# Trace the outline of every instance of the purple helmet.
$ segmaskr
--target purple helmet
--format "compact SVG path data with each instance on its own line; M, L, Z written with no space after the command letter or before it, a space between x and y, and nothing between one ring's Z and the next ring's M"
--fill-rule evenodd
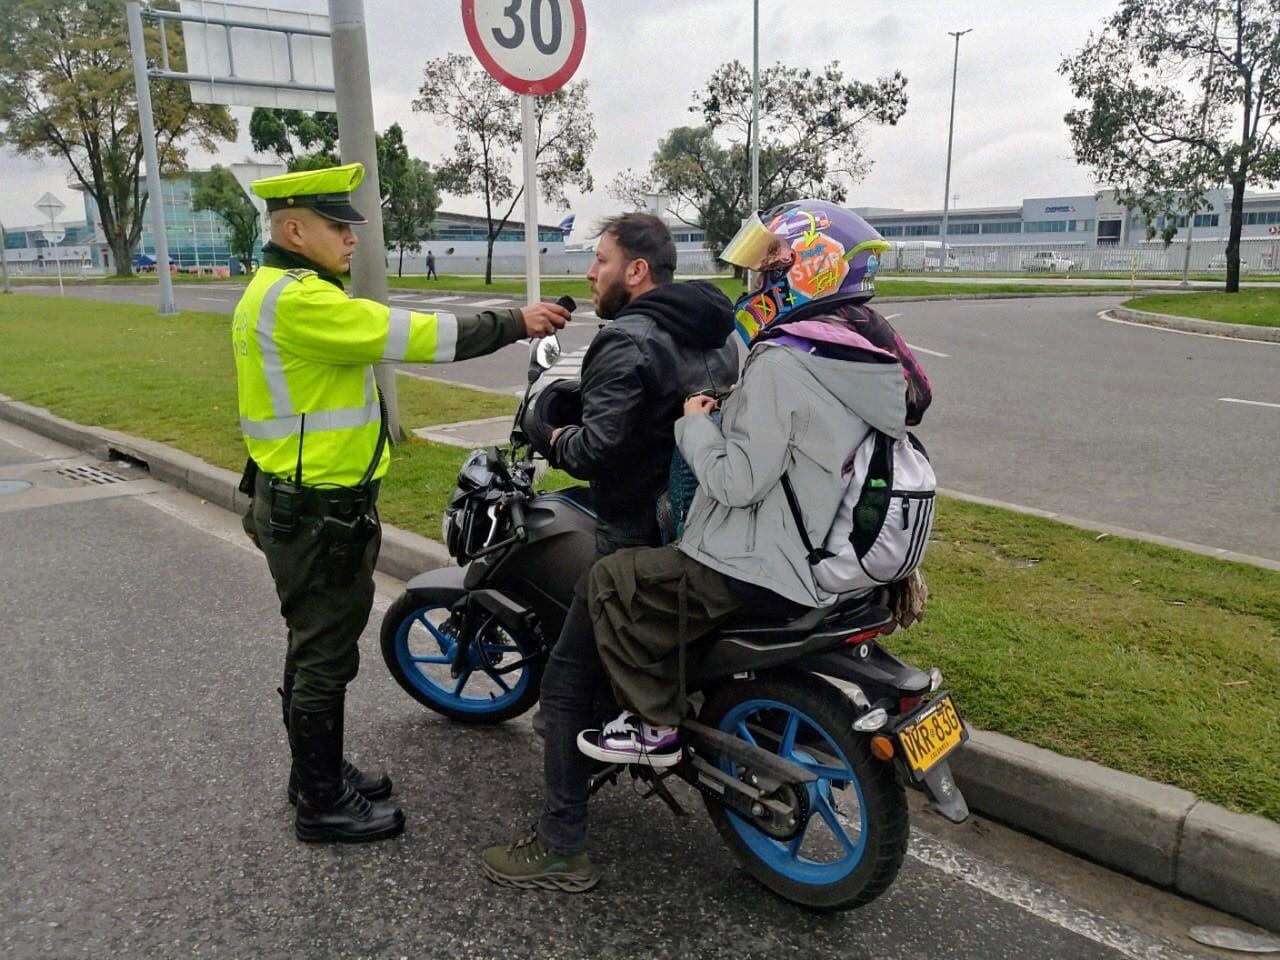
M749 218L719 256L723 261L761 273L761 285L735 302L736 329L748 345L764 330L786 322L814 302L833 306L839 303L864 302L874 296L874 277L883 254L891 245L858 215L827 201L807 199L780 204L769 211Z

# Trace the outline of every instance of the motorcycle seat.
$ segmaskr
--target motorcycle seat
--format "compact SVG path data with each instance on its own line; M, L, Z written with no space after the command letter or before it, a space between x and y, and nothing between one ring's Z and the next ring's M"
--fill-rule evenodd
M731 636L759 644L792 642L800 637L816 634L839 633L855 633L887 624L891 618L888 609L874 602L878 597L873 593L841 598L834 606L811 609L796 619L764 621L758 614L735 617L720 626L716 634L721 637Z

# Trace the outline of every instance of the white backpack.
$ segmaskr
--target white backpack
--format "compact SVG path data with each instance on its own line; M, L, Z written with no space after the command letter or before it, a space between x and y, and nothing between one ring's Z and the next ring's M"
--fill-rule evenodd
M899 441L872 428L845 462L841 472L847 486L822 547L816 550L808 537L790 481L784 476L782 484L808 554L816 583L827 592L838 594L866 591L907 577L921 564L932 527L936 495L936 477L921 443L911 434Z

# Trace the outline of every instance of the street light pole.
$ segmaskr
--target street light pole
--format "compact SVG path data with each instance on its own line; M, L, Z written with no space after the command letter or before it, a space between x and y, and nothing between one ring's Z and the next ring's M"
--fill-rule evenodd
M958 53L959 39L973 29L970 28L962 31L947 33L955 38L955 50L953 64L953 72L945 181L943 214L941 232L941 258L939 268L944 273L946 269L947 239L949 212L950 182L957 77L958 67Z
M751 213L760 210L759 186L759 0L754 0L753 9L753 57L752 90L751 165Z

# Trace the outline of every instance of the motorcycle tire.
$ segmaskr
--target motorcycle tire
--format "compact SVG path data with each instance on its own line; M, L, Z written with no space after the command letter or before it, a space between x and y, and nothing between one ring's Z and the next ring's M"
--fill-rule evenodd
M524 665L517 674L500 674L488 668L473 648L466 670L455 679L450 672L455 641L447 628L448 604L404 592L391 606L382 620L380 640L383 658L389 671L403 689L418 702L451 719L474 725L496 724L523 714L537 702L545 660L539 656ZM537 646L530 637L508 636L487 638L483 646L489 658L516 660L537 652Z
M802 830L790 840L772 839L746 819L704 796L709 816L728 847L754 878L778 896L814 911L841 911L865 905L885 891L895 879L905 857L910 829L906 794L891 765L871 756L868 736L851 729L856 713L851 703L825 679L797 671L779 669L745 681L735 681L710 692L699 720L814 770L819 779L807 785L808 807ZM723 758L720 765L725 772L738 773L732 761Z

